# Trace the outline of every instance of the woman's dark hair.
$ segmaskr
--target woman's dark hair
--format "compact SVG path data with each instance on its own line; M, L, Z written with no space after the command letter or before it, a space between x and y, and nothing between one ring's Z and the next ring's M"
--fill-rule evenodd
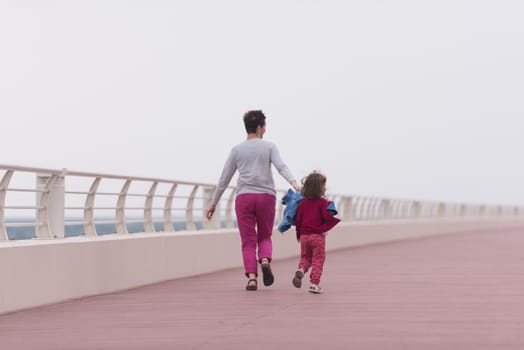
M261 110L251 110L247 112L246 112L243 117L245 126L247 133L256 133L256 131L258 126L262 127L265 126L265 116Z
M323 186L326 184L327 178L323 175L315 170L314 172L310 174L302 180L302 186L301 193L303 197L310 199L321 198L323 193L322 194Z

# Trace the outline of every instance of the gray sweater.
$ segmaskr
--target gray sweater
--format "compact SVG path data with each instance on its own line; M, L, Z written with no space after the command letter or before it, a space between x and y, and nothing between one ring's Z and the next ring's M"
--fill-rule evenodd
M276 195L275 187L272 174L271 163L275 167L282 177L291 182L294 178L288 167L283 161L275 144L258 138L254 138L245 141L233 147L225 164L212 200L212 204L216 205L227 187L236 171L238 170L239 174L237 185L237 195L245 193L264 193Z

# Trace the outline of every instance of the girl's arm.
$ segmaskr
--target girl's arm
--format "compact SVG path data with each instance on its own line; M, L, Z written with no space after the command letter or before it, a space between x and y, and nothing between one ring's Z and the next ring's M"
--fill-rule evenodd
M320 229L321 233L329 231L331 229L340 222L340 219L336 218L332 213L328 211L328 207L330 203L331 202L327 201L326 202L321 212L323 224L321 225Z

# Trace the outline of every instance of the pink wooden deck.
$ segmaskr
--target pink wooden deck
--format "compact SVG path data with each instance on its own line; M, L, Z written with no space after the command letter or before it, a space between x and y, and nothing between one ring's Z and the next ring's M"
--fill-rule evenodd
M239 269L173 281L119 293L94 297L0 316L0 348L6 350L29 349L229 349L359 349L475 350L488 349L524 349L524 228L463 234L363 247L329 253L322 284L325 290L324 295L310 295L303 289L297 290L290 284L296 260L277 261L272 265L277 279L272 288L261 287L256 293L243 290L245 279Z

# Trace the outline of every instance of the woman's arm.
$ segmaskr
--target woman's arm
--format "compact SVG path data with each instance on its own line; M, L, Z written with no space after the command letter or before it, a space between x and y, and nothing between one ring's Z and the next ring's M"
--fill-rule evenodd
M226 161L213 196L212 200L212 204L206 213L206 217L210 220L215 212L217 204L231 180L237 169L234 148L230 153Z
M280 154L276 145L272 144L271 149L271 153L270 155L272 164L273 164L281 176L287 180L291 185L295 191L299 191L299 187L293 175L290 170L281 158Z

